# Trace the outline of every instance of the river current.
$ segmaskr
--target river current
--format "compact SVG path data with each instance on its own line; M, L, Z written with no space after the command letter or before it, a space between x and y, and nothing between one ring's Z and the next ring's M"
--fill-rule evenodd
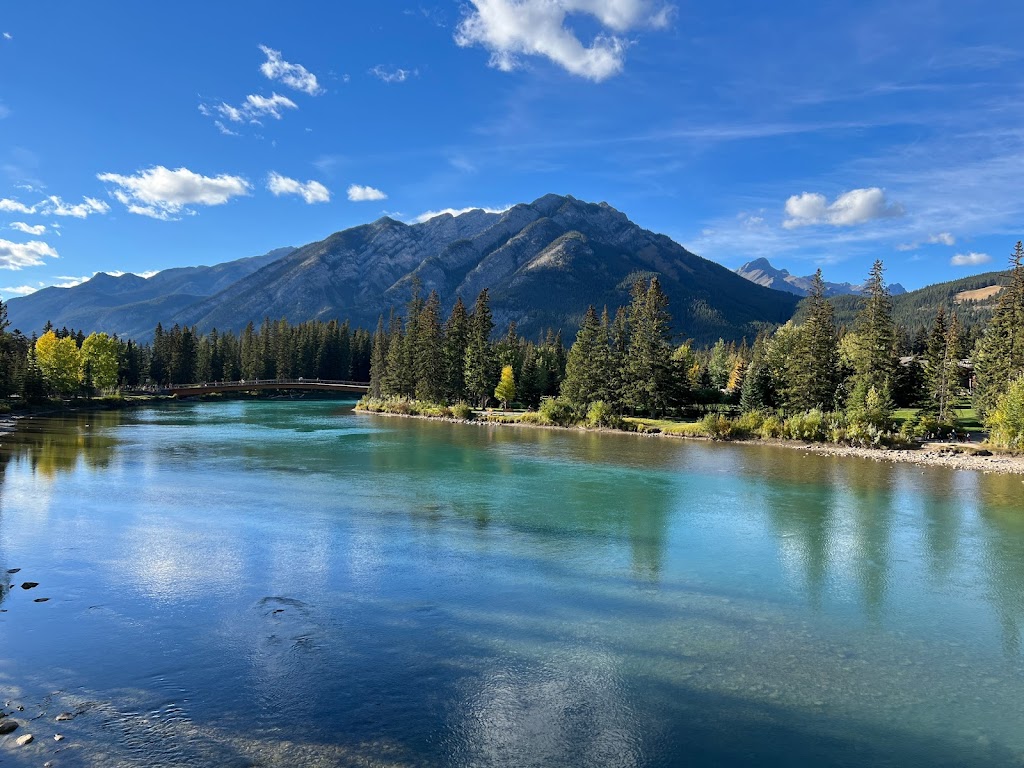
M1024 487L1021 478L808 454L796 450L600 433L462 425L352 413L351 403L287 400L201 403L27 420L0 448L0 708L20 723L17 732L0 738L0 765L69 766L1024 766ZM13 739L27 732L35 741L19 748Z

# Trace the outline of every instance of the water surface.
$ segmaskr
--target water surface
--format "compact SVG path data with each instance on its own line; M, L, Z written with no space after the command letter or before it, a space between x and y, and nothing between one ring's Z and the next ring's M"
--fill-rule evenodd
M22 749L0 736L0 763L20 766L181 765L703 766L1024 765L1024 500L1021 478L812 455L793 450L602 434L467 426L355 414L338 402L268 401L197 404L36 420L0 446L0 700L37 739ZM53 722L64 710L78 714L72 722Z

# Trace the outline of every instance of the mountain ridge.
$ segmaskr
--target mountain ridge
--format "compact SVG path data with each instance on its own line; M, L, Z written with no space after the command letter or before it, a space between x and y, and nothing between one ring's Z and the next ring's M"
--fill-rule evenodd
M775 268L766 258L762 257L746 263L734 271L740 276L761 286L792 293L804 297L810 294L813 280L813 275L803 277L792 275L788 270ZM825 281L826 297L842 295L864 295L864 284L856 285L848 282L840 283ZM893 283L889 285L890 294L897 296L908 292L900 283Z

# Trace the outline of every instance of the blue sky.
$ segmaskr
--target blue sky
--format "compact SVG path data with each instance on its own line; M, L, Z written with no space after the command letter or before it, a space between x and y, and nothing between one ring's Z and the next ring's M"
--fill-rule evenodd
M0 13L0 296L8 298L45 285L73 283L98 271L143 273L174 266L213 263L306 243L386 214L410 222L432 211L478 207L498 209L554 192L612 204L637 222L731 268L761 255L799 275L822 266L827 280L861 281L876 257L885 260L889 280L912 287L1003 266L1024 226L1024 55L1015 34L1024 26L1024 2L694 2L650 0L475 0L452 2L373 1L339 3L7 3Z

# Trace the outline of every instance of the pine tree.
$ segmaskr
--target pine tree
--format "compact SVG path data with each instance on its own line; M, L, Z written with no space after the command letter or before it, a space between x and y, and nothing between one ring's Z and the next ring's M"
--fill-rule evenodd
M852 362L854 369L853 390L861 399L873 388L883 400L888 399L898 364L895 350L896 330L893 319L891 297L884 281L884 267L880 260L875 262L865 288L867 295L866 303L855 320L852 345L854 354Z
M928 340L925 356L927 396L926 409L936 415L940 422L951 421L959 362L956 352L958 344L959 326L955 321L947 324L944 307L939 305Z
M808 410L816 408L826 411L833 410L837 390L838 354L838 344L834 325L832 304L825 298L825 284L819 268L813 279L811 291L807 300L808 310L807 319L802 325L788 368L786 399L789 406L799 410Z
M438 403L444 401L446 386L446 369L443 352L444 341L440 313L440 300L437 291L431 291L429 297L417 315L417 326L414 340L417 346L415 351L416 373L415 391L417 399Z
M1019 241L1011 258L1011 270L1008 284L1000 291L995 311L977 348L974 364L976 379L974 402L979 414L986 415L992 410L1001 394L1005 392L1011 383L1024 373L1024 243Z
M472 401L478 403L481 408L485 407L491 395L494 381L492 352L490 337L494 325L489 305L489 292L485 287L478 296L469 322L464 375L467 392Z
M668 300L661 288L658 278L654 276L646 290L640 280L634 285L632 302L629 311L630 340L625 366L627 385L624 395L624 404L635 411L657 415L667 407L670 390L671 357L670 336L670 317L667 311Z
M467 397L465 382L465 361L469 335L469 318L464 304L460 295L456 301L445 325L442 357L446 371L445 398L450 401L461 401Z
M383 316L380 315L373 339L370 368L370 382L368 394L372 398L380 398L383 393L383 381L385 377L387 354L387 339L384 329Z
M562 397L580 409L584 409L592 402L601 398L597 392L602 386L601 378L603 373L599 351L601 328L595 309L592 304L587 310L579 329L574 343L570 349L567 358L564 378L559 389Z

